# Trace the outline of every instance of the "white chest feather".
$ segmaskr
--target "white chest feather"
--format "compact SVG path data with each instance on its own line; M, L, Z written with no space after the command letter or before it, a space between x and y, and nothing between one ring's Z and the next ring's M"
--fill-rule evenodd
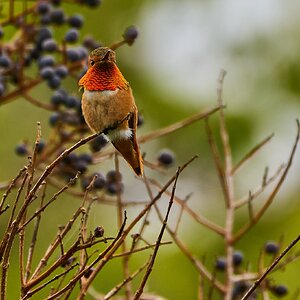
M96 94L97 96L101 95L100 99L101 98L109 98L114 96L118 93L119 89L113 90L95 91L90 91L85 89L84 92L85 99L89 102L94 101L95 99ZM97 98L99 98L98 96Z

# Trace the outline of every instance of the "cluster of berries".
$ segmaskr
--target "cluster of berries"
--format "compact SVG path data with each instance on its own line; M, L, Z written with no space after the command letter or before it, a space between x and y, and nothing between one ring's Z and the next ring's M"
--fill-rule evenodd
M251 282L247 281L240 281L235 283L233 291L232 299L240 299L247 291L251 286ZM274 295L278 297L282 297L288 294L288 289L286 285L282 284L271 284L270 280L266 283L266 288ZM267 241L264 246L264 252L268 255L272 255L273 257L278 254L280 249L279 244L273 241ZM238 271L244 261L244 254L240 251L235 251L233 254L232 260L234 268ZM217 257L215 264L215 269L218 271L225 271L227 267L227 262L225 257ZM254 292L249 299L256 300L258 296L256 292Z

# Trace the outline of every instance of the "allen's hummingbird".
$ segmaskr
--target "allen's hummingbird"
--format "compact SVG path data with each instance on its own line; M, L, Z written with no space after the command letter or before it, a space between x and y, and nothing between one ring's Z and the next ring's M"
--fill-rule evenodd
M101 47L91 51L88 62L88 69L85 75L80 80L78 84L84 88L84 92L82 96L82 109L85 120L91 130L97 133L101 132L105 134L115 147L123 156L138 176L143 175L143 164L136 138L137 120L137 116L138 112L130 86L116 65L115 52L107 47Z

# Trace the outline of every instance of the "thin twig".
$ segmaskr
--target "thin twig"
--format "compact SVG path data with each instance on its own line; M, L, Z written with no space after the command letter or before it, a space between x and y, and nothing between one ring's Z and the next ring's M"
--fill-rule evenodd
M295 239L290 243L290 244L274 261L261 276L261 277L254 282L254 283L246 293L241 300L245 300L249 298L252 293L256 290L261 283L266 277L275 267L284 256L298 243L300 239L300 235Z
M250 150L235 166L233 166L231 173L233 175L252 157L265 145L274 137L274 133L272 133Z
M139 274L146 268L149 263L149 261L145 262L140 268L133 273L127 277L120 283L118 284L110 291L103 297L103 300L107 300L114 296L122 287L126 285L126 283L130 282Z
M239 240L250 228L259 221L273 201L274 199L281 187L286 178L293 161L293 160L297 147L300 137L300 124L298 119L297 122L297 132L294 144L290 155L286 166L279 180L267 199L266 198L265 202L259 211L254 215L252 220L239 230L235 235L233 239L235 241Z

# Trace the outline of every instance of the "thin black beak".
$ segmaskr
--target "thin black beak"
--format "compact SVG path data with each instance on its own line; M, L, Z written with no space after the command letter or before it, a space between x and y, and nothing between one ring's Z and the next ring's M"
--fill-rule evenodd
M109 59L110 51L109 49L105 55L102 60L108 60Z

